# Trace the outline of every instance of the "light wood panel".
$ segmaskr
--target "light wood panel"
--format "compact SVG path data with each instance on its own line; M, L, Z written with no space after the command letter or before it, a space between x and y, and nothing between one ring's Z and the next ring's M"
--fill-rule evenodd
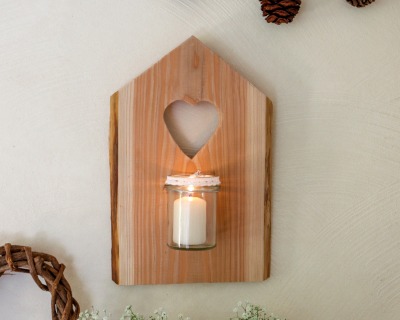
M143 284L210 282L260 281L269 277L270 252L270 167L272 105L268 98L198 40L192 37L142 74L122 88L111 97L110 140L110 153L112 221L112 275L115 282L122 285ZM217 221L217 248L198 252L177 251L167 247L167 200L163 187L166 176L175 173L194 173L197 169L219 175L222 183L218 196ZM175 143L164 124L163 115L165 108L177 99L194 105L201 101L207 101L217 106L220 121L216 132L192 160L186 156Z

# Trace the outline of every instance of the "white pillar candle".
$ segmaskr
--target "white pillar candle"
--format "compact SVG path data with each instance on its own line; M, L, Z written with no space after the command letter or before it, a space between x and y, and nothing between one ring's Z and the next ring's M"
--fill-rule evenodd
M206 243L206 200L197 197L185 196L174 201L173 233L173 241L178 244L183 245L198 245Z

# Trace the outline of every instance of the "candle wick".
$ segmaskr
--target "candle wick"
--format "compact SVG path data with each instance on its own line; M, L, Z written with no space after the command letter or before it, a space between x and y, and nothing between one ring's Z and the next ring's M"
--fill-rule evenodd
M198 169L196 172L189 176L189 178L197 178L201 173L200 169L199 171Z

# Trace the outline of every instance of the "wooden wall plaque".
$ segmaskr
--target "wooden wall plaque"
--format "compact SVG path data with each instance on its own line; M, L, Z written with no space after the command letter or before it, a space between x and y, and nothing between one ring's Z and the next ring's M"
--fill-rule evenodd
M196 38L191 37L150 68L111 96L110 136L111 206L112 234L112 278L117 284L124 285L212 282L231 282L262 281L269 277L270 259L271 203L270 166L272 105L268 98ZM178 173L193 173L198 169L218 175L221 180L221 189L218 195L217 222L217 247L206 251L184 251L171 249L167 245L167 197L163 187L167 175ZM181 100L193 105L206 100L217 107L219 118L219 124L214 134L193 158L186 156L172 138L164 122L164 111L173 101Z

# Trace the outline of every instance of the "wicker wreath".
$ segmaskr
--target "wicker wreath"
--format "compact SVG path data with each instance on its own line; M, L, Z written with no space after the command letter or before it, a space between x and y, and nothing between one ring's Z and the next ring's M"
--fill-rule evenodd
M71 288L63 274L65 266L59 263L55 257L44 253L32 252L31 247L12 245L8 243L0 247L0 278L6 271L25 273L30 273L36 284L43 290L51 292L51 304L52 320L74 320L78 319L80 307L78 303L72 296ZM43 278L45 283L42 282L39 277Z

